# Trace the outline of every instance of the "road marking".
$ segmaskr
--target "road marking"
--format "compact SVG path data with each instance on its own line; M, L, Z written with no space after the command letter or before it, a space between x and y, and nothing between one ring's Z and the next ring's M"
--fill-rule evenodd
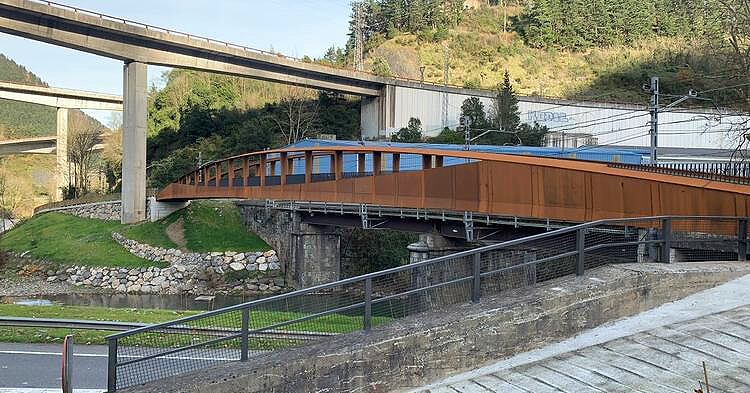
M0 393L59 393L61 392L60 388L4 388L0 387ZM101 389L74 389L72 393L102 393L105 391Z
M200 357L165 356L160 359L180 360L189 360L212 361L240 361L236 358L222 358ZM0 350L0 355L4 354L15 355L32 355L55 356L61 356L61 353L53 352L25 351ZM107 358L108 354L93 354L79 353L72 356L78 357ZM135 359L140 358L142 356L123 355L119 355L118 358L131 358ZM0 393L4 393L2 390Z

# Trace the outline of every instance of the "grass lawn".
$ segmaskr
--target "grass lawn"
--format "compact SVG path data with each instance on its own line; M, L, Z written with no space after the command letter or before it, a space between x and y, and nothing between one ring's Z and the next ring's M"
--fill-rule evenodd
M185 239L190 250L197 252L226 251L265 251L271 248L268 244L255 234L247 230L242 220L239 209L232 202L210 201L195 201L187 208L179 213L184 215Z
M100 320L128 322L158 323L198 314L198 311L180 311L149 309L134 309L64 306L33 306L6 304L0 304L0 315L6 316L61 319ZM76 342L82 344L104 344L106 336L113 333L103 331L36 328L14 328L0 328L0 342L45 343L59 343L68 334L74 334ZM280 327L274 330L301 331L335 333L347 333L363 329L362 317L332 314L286 326ZM123 340L123 345L142 345L146 344L161 347L182 346L196 341L199 337L184 335L161 336L154 334L142 334ZM255 311L250 314L250 328L255 329L303 317L307 314L293 312ZM241 323L240 311L219 316L195 321L187 324L196 327L226 327L239 328ZM300 344L299 340L287 339L268 339L252 338L250 348L259 349L281 348ZM391 320L386 317L373 317L373 327ZM233 347L237 342L231 341L221 344L222 347Z
M156 222L148 222L130 226L125 228L121 232L124 236L132 240L158 247L170 249L171 248L180 248L166 235L166 228L180 217L182 211L173 214Z
M136 257L128 252L111 238L112 232L119 232L130 239L162 248L180 248L167 235L166 230L168 226L178 220L183 218L184 236L187 250L198 252L225 251L264 251L271 248L268 244L245 228L238 208L232 202L198 201L193 203L187 208L177 212L157 222L134 225L123 225L117 222L81 218L54 212L36 216L9 232L0 239L0 249L19 252L28 252L34 257L58 263L97 266L141 267L146 266L164 266L165 264L152 262Z
M159 266L164 265L136 257L128 252L111 238L112 231L122 231L125 227L121 223L92 219L86 219L60 213L51 212L34 217L26 222L10 231L0 238L0 249L21 252L29 251L32 256L52 262L94 266L113 266L132 267Z

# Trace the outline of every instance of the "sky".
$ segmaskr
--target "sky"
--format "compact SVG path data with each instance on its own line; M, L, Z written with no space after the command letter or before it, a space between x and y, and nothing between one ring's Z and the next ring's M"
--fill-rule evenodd
M350 7L348 0L56 0L58 3L156 26L264 50L272 49L287 55L321 57L330 46L344 46L347 40ZM122 95L122 65L120 61L0 33L0 52L22 65L53 87L58 87ZM149 85L163 86L162 75L166 68L149 66ZM97 118L109 116L93 114Z

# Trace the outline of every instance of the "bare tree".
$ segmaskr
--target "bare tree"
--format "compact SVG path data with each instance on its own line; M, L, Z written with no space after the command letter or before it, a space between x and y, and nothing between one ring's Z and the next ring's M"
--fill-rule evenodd
M0 171L0 234L6 230L6 221L13 221L16 217L16 211L20 206L23 198L19 188L9 183L6 174Z
M75 196L80 197L86 194L89 190L90 180L89 178L94 168L96 154L93 150L99 140L99 131L79 130L71 135L68 145L68 158L73 168L73 173L75 189Z
M279 115L272 117L284 139L287 144L295 143L303 139L316 129L319 120L318 111L318 101L313 98L308 90L300 87L293 86L289 86L286 95L279 103Z

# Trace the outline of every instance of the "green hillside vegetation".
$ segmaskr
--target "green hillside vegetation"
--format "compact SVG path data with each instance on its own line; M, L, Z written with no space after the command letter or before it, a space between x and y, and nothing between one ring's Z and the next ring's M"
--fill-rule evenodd
M645 103L647 99L640 87L651 75L661 76L662 91L683 95L688 89L705 90L731 85L747 80L747 72L742 68L740 59L733 63L732 50L722 43L726 29L713 1L693 0L661 0L649 3L632 0L581 2L558 0L543 0L523 3L509 0L506 7L494 6L464 11L454 28L437 27L422 23L422 29L390 27L377 16L368 15L374 26L366 31L366 65L370 71L418 79L423 65L425 81L443 83L444 45L449 49L449 83L472 88L494 89L501 83L504 71L508 69L518 94L620 102ZM711 93L717 104L735 107L746 105L747 89L728 89ZM373 0L369 3L384 4L389 0ZM743 49L747 42L739 42Z
M54 212L42 214L32 218L0 237L0 250L22 253L27 252L34 257L60 263L99 266L120 266L125 267L162 266L163 264L144 260L131 254L113 240L111 236L113 232L118 232L133 240L165 248L180 248L184 250L198 252L223 251L263 251L271 249L261 238L245 229L238 208L231 202L208 202L196 201L186 208L158 222L133 225L124 225L117 222L81 218ZM167 233L169 226L179 220L182 224L169 230L179 232L178 238L184 237L185 244L177 244Z
M167 85L161 90L152 92L149 102L148 159L153 168L148 177L152 187L162 187L197 166L199 157L205 162L235 154L282 146L305 137L315 137L321 133L334 134L340 139L351 139L359 136L359 99L338 94L311 90L234 77L183 70L173 70L166 75ZM299 128L298 138L289 137L290 122L289 109L303 113L304 120Z

